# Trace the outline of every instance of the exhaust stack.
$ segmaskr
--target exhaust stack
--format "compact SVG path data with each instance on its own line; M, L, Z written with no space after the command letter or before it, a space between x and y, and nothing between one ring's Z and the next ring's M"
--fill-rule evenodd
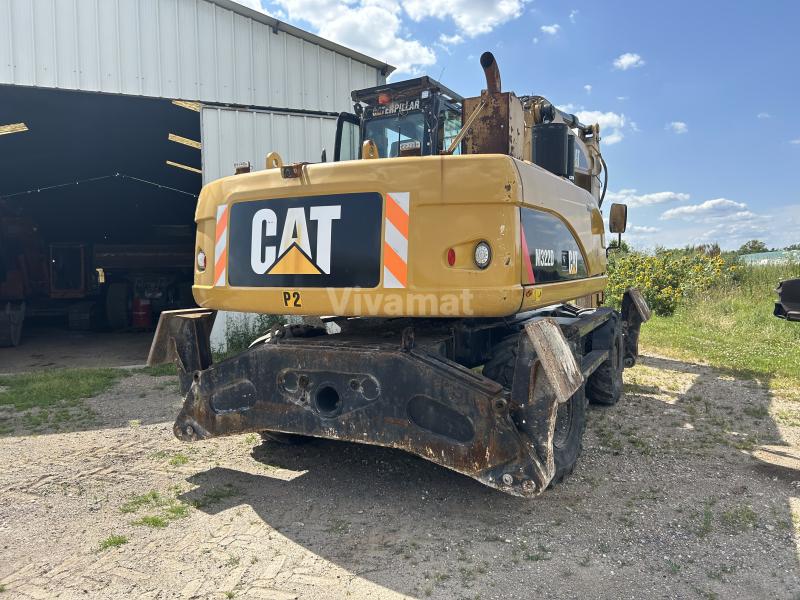
M501 92L501 79L498 66L492 53L488 51L482 54L480 58L480 63L484 71L487 87L487 92L492 95L496 94Z

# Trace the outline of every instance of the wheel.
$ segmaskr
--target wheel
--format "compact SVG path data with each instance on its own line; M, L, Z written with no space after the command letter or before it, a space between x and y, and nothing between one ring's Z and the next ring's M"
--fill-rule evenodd
M551 485L559 483L572 472L582 450L582 440L586 425L586 396L584 386L583 386L566 402L561 404L557 412L553 443L555 473ZM517 348L520 333L506 338L493 347L491 359L484 365L483 375L499 383L509 390L512 384L517 355Z
M592 404L613 405L617 403L621 397L623 389L624 347L622 333L622 327L617 319L611 319L608 324L610 328L610 356L589 377L586 385L588 398Z
M585 389L582 385L568 401L560 405L557 414L553 440L553 445L555 469L555 474L550 484L552 486L561 482L565 477L571 474L582 451L582 441L586 426L586 398Z
M114 330L119 330L127 328L130 324L129 301L129 286L123 282L115 282L109 284L106 293L105 303L106 313L106 320L109 327Z
M276 443L286 445L296 445L308 443L313 438L303 435L272 431L262 431L260 434L263 441L266 442Z

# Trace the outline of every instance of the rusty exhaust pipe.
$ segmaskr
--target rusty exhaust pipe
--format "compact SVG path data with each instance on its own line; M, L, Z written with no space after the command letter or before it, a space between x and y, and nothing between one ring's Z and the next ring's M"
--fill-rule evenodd
M496 94L501 92L501 80L499 70L495 59L492 53L487 51L482 54L480 58L480 62L485 74L487 86L487 92L490 94Z

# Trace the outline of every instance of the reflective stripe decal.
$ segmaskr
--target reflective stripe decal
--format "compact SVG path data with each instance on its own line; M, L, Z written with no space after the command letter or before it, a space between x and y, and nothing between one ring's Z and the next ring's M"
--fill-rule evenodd
M214 256L215 264L214 276L215 286L224 286L226 282L227 246L228 218L229 211L227 205L217 206L215 250Z
M409 231L410 199L410 192L392 192L386 194L386 215L385 219L383 284L385 288L407 288L408 239Z

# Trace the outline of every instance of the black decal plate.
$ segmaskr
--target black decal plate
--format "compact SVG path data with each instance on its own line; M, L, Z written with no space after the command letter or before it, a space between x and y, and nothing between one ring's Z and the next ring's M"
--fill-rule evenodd
M381 246L382 196L377 192L299 197L239 202L231 206L228 245L228 282L230 286L295 288L302 287L376 287L380 279L380 252Z
M549 213L533 209L521 208L521 223L530 262L526 262L523 273L530 268L536 283L542 283L583 278L588 277L584 258L576 241L571 232L559 218Z

